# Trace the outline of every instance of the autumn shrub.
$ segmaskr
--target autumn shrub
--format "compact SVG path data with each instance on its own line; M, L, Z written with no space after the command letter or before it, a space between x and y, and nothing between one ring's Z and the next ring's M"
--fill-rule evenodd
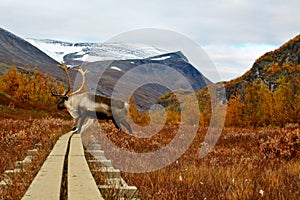
M28 68L25 68L21 70L18 70L17 67L12 67L3 74L0 78L0 94L6 96L6 102L0 102L2 104L7 104L5 105L13 104L17 107L24 108L36 108L49 109L54 108L55 102L55 98L51 96L51 90L56 89L54 90L63 91L63 85L54 80L50 75L42 73L42 72L36 69L32 70Z
M164 107L166 114L166 122L169 124L177 124L184 123L190 125L199 125L203 127L209 126L211 117L211 97L208 89L206 88L195 93L190 91L177 90L177 91L170 92L162 96L158 99L158 103ZM184 122L181 120L184 119Z
M292 130L287 129L283 129L280 133L268 138L266 141L261 141L260 148L260 152L267 158L271 158L273 159L278 158L282 158L288 160L295 158L298 158L300 154L300 128Z
M137 173L122 172L122 176L129 185L136 185L143 199L298 199L300 192L300 182L299 178L300 168L300 161L297 156L289 160L282 157L275 159L264 156L264 153L260 151L262 146L262 141L267 141L272 138L288 134L288 141L297 141L299 133L297 129L255 129L225 128L221 136L216 145L208 155L204 158L199 158L199 148L202 147L203 141L207 128L199 128L196 137L188 149L175 161L161 168L151 172ZM101 124L102 129L101 134L96 134L97 126L88 130L83 136L84 140L89 136L90 138L90 143L99 143L104 150L107 158L112 159L112 163L123 161L123 164L128 164L124 158L118 156L116 152L109 152L110 145L102 138L107 138L120 149L136 153L151 152L164 147L170 143L178 131L174 125L166 125L164 128L151 138L136 138L115 129L111 123ZM95 178L101 183L101 174L94 174ZM139 134L139 130L135 129L135 134ZM145 160L140 164L145 166ZM296 144L291 147L296 148Z
M268 88L266 84L258 82L246 85L244 91L236 95L232 95L228 102L227 114L225 123L227 127L264 127L268 126L279 127L283 127L287 124L292 123L299 123L300 115L300 89L300 78L295 72L278 79L279 87L273 92Z
M0 180L4 178L3 174L5 170L11 170L15 168L15 162L24 159L29 149L38 148L38 154L33 159L32 163L23 167L21 173L18 173L10 175L10 184L6 187L2 187L0 191L0 199L20 199L25 192L55 143L57 139L71 127L70 121L66 121L58 118L52 118L32 119L0 119L0 149L1 153L0 162Z
M150 123L150 118L149 113L150 112L146 111L143 112L138 109L133 99L134 99L133 96L130 100L130 105L129 112L130 116L134 123L144 126Z
M187 124L194 125L200 123L196 119L200 117L199 115L200 111L197 108L197 102L192 102L197 99L192 96L194 94L187 93L186 95L184 91L177 91L175 92L171 92L166 94L159 98L157 104L164 108L160 110L142 111L139 110L132 99L130 101L130 108L129 110L130 116L133 122L139 125L146 126L150 124L151 120L159 122L164 122L164 121L168 124L172 124L176 125L181 123L184 114L185 123ZM210 116L209 113L209 109L210 103L207 107L205 104L205 108L201 111L208 114L202 117L201 116L202 124L208 125L207 120L208 121L206 116ZM178 99L180 97L181 101L180 103Z

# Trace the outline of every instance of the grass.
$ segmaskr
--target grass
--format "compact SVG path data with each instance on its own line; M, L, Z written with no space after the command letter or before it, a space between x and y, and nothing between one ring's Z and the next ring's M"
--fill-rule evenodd
M207 128L199 128L192 144L179 159L162 168L155 171L144 173L134 173L122 172L122 176L129 185L135 185L143 199L298 199L300 195L300 129L297 125L289 128L267 128L255 129L225 128L214 149L203 159L199 158L199 148L204 145L203 141ZM33 110L26 112L22 109L6 107L1 108L5 111L0 114L0 148L2 155L0 159L0 174L9 169L13 169L15 161L24 159L28 150L34 148L36 144L41 144L39 152L34 158L32 163L24 167L22 172L15 174L10 177L13 184L0 190L0 199L20 199L23 195L54 145L59 136L69 130L71 126L71 121L49 116L49 113L43 113ZM103 137L108 139L119 148L128 151L142 153L155 151L169 144L174 138L178 130L178 125L165 125L162 130L156 130L156 126L152 127L157 134L147 138L137 138L116 129L111 122L109 123L101 123L101 134L94 134L94 138L99 142L104 149L110 147L104 142ZM103 175L97 172L94 176L97 182L103 181ZM117 156L111 156L107 154L107 159L112 159L114 163L118 162ZM135 127L134 132L138 134L142 134L141 130ZM96 133L100 130L93 130L98 127L91 127L91 133ZM0 175L1 180L4 175Z
M155 171L144 173L134 173L122 172L122 176L128 184L137 186L142 199L297 199L300 195L300 128L296 126L285 128L269 128L255 129L225 128L214 149L203 160L199 156L199 148L204 145L203 141L207 128L199 128L195 138L190 146L180 158L166 166ZM71 121L51 117L31 118L25 113L17 115L15 109L5 108L7 112L0 114L0 149L2 153L0 160L0 174L9 169L13 169L16 161L24 159L28 150L34 148L36 144L41 144L38 153L31 164L24 167L22 172L15 174L10 177L13 184L7 187L1 188L0 199L20 199L25 192L58 138L62 134L71 128ZM116 163L117 156L111 156L105 148L109 148L103 137L107 138L117 147L127 151L142 153L155 151L169 144L174 138L178 130L178 125L166 125L160 131L153 127L157 134L147 138L137 138L116 129L112 123L105 123L101 122L102 134L94 134L93 140L97 140L106 151L106 157ZM103 181L103 175L99 173L94 174L97 183ZM98 133L99 126L90 128L91 133ZM133 131L138 134L143 134L136 126ZM4 175L0 175L1 180Z
M300 148L298 144L300 140L299 128L267 129L255 129L225 128L221 136L213 150L203 159L199 159L199 148L202 144L203 139L207 129L200 127L195 139L188 150L177 160L169 165L155 171L144 173L134 173L122 172L122 176L128 184L137 186L144 199L298 199L300 195L300 160L298 154L292 154L288 152L298 152ZM109 124L101 124L102 131L107 138L120 148L136 152L149 152L163 147L174 138L174 130L176 133L176 127L167 125L163 130L150 139L140 139L132 137L116 130ZM103 148L108 148L101 135L94 135ZM108 159L115 159L113 162L118 162L114 156L111 157L107 154Z
M38 119L26 118L21 115L14 118L0 118L0 149L1 153L0 162L0 179L4 179L4 171L6 170L15 168L15 162L24 159L28 150L35 148L37 143L39 147L37 155L34 156L32 163L26 165L21 168L21 172L10 175L11 183L7 186L0 189L0 199L19 199L23 196L37 172L52 149L57 139L71 127L70 121L50 117Z

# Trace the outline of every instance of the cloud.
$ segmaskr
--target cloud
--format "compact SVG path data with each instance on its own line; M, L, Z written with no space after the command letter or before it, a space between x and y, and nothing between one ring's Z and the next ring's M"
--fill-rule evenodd
M230 80L235 78L243 74L250 69L250 68L254 63L256 59L257 59L265 53L271 51L275 50L278 46L267 44L253 44L249 44L237 45L211 45L203 46L203 48L208 55L212 60L217 68L222 80ZM216 81L221 81L219 80L213 80Z
M283 1L279 0L235 0L231 1L219 0L191 0L187 1L161 0L142 1L136 0L112 0L108 1L94 0L87 1L77 0L53 0L49 1L31 0L1 0L0 15L0 25L22 37L47 38L71 41L104 41L123 32L144 28L158 28L171 30L185 35L200 45L205 47L215 62L217 67L227 66L225 79L242 73L251 67L253 60L265 52L264 45L278 46L298 34L300 29L300 17L299 13L300 1L296 0ZM253 44L244 47L240 45Z
M287 2L277 0L269 1L265 0L261 1L257 0L248 1L244 0L226 1L218 0L204 1L198 0L182 1L160 0L146 1L130 0L126 1L116 0L106 1L90 0L92 1L70 0L66 0L62 1L58 0L47 1L31 0L24 1L20 0L2 0L0 18L1 24L24 36L50 37L52 36L77 40L81 40L87 37L104 40L122 32L140 28L152 27L170 29L184 34L202 44L221 43L219 44L244 43L277 43L285 40L293 35L298 34L300 15L297 15L300 2L295 0L291 0Z

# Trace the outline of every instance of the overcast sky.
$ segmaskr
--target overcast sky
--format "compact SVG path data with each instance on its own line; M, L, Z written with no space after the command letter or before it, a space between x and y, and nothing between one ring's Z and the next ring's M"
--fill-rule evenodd
M53 0L49 1L43 0L0 0L0 26L24 38L54 39L75 42L85 41L98 42L104 42L114 36L127 31L144 28L154 28L172 30L188 37L202 47L213 61L220 74L222 80L228 80L239 76L251 68L253 61L267 51L273 50L288 40L299 34L300 27L299 0L198 0L105 0Z

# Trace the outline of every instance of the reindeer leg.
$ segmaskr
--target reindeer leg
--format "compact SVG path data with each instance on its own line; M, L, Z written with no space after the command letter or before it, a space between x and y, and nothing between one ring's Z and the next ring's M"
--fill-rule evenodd
M72 131L75 131L78 127L78 122L80 118L81 112L78 108L75 113L75 111L73 111L70 113L71 115L74 119L74 123L72 129Z
M121 130L121 125L120 124L116 119L112 118L112 120L114 124L119 131Z
M77 117L74 122L72 129L74 132L76 130L78 126L76 125L78 125L79 117Z
M77 133L80 134L82 129L82 126L87 116L85 112L82 112L82 114L79 125Z
M123 120L120 120L120 123L124 125L129 132L131 134L132 134L132 130L130 125L125 119L121 119Z

